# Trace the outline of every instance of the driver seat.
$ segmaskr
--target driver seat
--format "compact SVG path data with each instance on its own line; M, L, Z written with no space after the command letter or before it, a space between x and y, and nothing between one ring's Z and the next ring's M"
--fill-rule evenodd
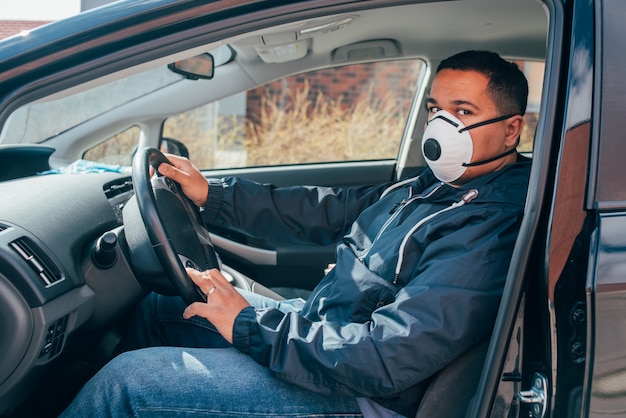
M487 351L489 346L490 338L486 338L433 376L423 396L417 411L416 418L465 418L471 402L473 398L480 379Z

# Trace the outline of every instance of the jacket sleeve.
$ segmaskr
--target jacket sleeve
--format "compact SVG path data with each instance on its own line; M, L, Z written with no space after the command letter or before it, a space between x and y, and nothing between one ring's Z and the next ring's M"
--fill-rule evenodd
M394 301L373 311L366 323L346 323L308 320L297 313L285 314L273 309L257 310L250 307L243 310L235 321L233 336L235 347L249 354L258 362L270 368L280 378L319 393L354 396L379 397L400 392L424 380L487 336L492 329L519 225L520 213L499 208L481 209L481 218L488 220L473 224L470 216L464 226L428 244L415 266L410 282L397 293Z
M246 235L287 242L327 245L335 244L362 210L376 201L388 185L384 185L343 188L317 187L309 186L277 187L267 184L261 184L240 178L228 177L222 180L209 180L209 194L204 213L206 223L219 225L234 229Z

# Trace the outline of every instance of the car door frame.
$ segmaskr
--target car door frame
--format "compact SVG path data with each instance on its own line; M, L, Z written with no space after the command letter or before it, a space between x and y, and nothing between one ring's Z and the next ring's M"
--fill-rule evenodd
M592 348L584 348L591 333L586 317L591 314L590 289L586 286L590 250L594 244L595 211L588 199L592 192L595 173L595 153L590 144L598 139L594 122L599 111L597 94L593 96L593 79L597 84L599 68L596 64L598 26L594 20L594 3L577 0L565 3L545 1L551 21L542 110L537 130L533 165L525 215L512 262L478 390L469 416L487 418L500 411L504 403L511 416L578 416L585 408L589 391L588 374L593 362ZM535 388L541 388L544 402L530 403L522 401L525 395L536 394ZM545 415L540 413L545 406Z

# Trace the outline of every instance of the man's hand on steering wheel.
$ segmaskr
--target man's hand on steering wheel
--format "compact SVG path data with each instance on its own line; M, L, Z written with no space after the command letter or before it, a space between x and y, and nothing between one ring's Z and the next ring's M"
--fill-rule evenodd
M164 154L174 166L164 163L160 164L158 168L159 173L166 177L171 179L179 184L184 194L197 206L202 207L206 203L208 195L208 182L198 169L186 158L170 154Z

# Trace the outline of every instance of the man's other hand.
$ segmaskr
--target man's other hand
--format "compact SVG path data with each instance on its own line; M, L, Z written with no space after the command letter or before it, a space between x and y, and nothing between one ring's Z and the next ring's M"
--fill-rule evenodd
M164 154L174 166L164 163L157 168L160 174L177 182L181 187L184 194L195 204L200 207L204 206L207 200L208 194L208 183L206 179L194 165L186 158L170 154Z

